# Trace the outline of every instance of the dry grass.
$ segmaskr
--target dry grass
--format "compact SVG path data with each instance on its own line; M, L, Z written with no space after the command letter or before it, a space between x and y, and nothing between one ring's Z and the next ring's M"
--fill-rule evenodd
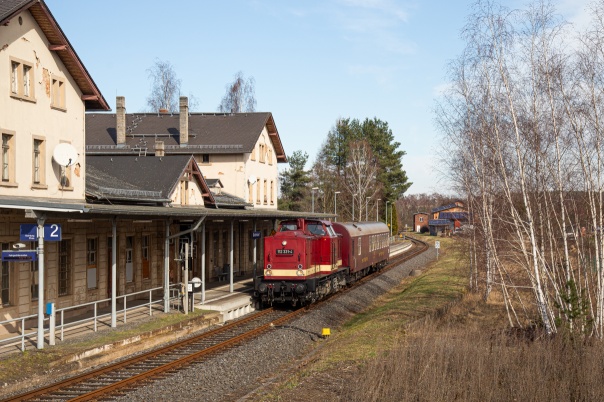
M468 328L453 324L443 325L439 319L430 319L423 323L413 332L399 338L395 347L366 362L356 375L358 380L342 393L342 400L359 401L548 401L554 400L585 401L603 400L604 396L604 353L599 342L594 344L562 336L547 340L543 338L533 341L526 337L504 331L494 332L490 329Z
M581 401L604 400L604 349L601 342L574 338L563 334L547 340L537 329L511 331L500 294L495 289L486 304L480 295L465 292L468 271L460 262L460 249L454 245L455 239L439 239L441 243L441 258L422 276L410 279L381 299L368 311L356 317L330 338L315 358L280 385L257 396L258 400L277 400L300 401L318 398L325 401L538 401L564 400Z

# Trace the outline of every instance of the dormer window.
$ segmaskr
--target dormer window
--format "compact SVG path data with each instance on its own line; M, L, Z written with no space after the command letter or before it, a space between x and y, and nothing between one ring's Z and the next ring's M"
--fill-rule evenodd
M202 163L205 164L209 164L210 162L210 158L209 154L202 154Z

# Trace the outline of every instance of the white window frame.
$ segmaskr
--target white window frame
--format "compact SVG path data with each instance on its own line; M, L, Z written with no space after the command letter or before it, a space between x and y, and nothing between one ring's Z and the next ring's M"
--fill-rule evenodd
M73 242L71 238L64 238L57 243L58 266L57 275L57 292L59 297L67 296L72 294L73 261ZM62 287L62 275L63 271L65 276L63 280L65 282L64 289ZM65 251L60 248L65 245L69 245Z
M32 147L32 188L43 189L47 189L46 180L46 141L44 137L37 136L33 136Z
M54 75L51 75L51 108L63 111L67 110L66 106L66 102L65 79Z
M98 238L94 237L89 237L86 241L86 246L87 258L86 262L87 268L87 289L89 290L98 289Z
M16 164L16 137L14 131L4 130L0 130L1 136L2 151L1 156L1 165L0 167L1 171L0 186L9 186L14 187L16 186L15 177L16 174L15 170Z
M126 236L125 255L126 277L126 283L134 283L134 263L133 259L134 249L134 244L135 240L133 235Z
M23 60L10 57L10 96L14 98L35 102L35 91L34 64Z

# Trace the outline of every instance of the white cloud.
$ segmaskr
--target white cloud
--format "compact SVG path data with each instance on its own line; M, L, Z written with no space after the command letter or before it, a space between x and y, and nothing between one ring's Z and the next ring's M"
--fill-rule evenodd
M575 29L581 31L586 29L590 23L592 16L588 7L594 0L559 0L559 2L556 6L558 12L565 17L565 19L572 23Z
M432 90L433 96L437 97L441 97L449 90L453 87L453 83L449 82L445 82L435 86Z
M409 14L405 9L395 2L387 0L339 0L340 3L346 6L360 8L377 10L382 12L386 15L394 17L398 20L404 22L408 22Z
M413 41L404 36L402 27L409 22L410 15L407 9L411 9L411 6L388 0L335 0L330 15L336 28L340 29L344 38L363 47L373 50L380 49L385 52L395 54L406 54L413 53L416 47Z
M388 67L379 65L349 65L348 68L348 73L353 76L368 76L372 77L377 83L384 86L389 84L397 77L396 73L397 69L393 67Z

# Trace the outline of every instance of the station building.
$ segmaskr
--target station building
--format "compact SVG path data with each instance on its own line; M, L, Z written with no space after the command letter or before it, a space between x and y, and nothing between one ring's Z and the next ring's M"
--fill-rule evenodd
M187 98L180 98L180 113L126 114L125 97L116 98L116 113L109 113L109 106L43 0L4 0L0 5L0 85L0 131L2 138L0 197L0 244L3 254L0 295L0 333L23 331L22 325L41 328L45 304L52 301L58 309L76 307L89 310L101 302L115 307L117 301L162 296L166 312L183 276L183 266L189 267L188 278L198 277L205 283L226 278L232 284L236 275L252 275L263 259L262 239L274 229L278 219L325 215L308 213L277 211L278 164L287 161L272 113L203 114L189 112ZM31 227L37 226L39 237L31 239ZM22 250L36 251L32 261L20 257L31 256ZM185 244L191 253L184 259Z

